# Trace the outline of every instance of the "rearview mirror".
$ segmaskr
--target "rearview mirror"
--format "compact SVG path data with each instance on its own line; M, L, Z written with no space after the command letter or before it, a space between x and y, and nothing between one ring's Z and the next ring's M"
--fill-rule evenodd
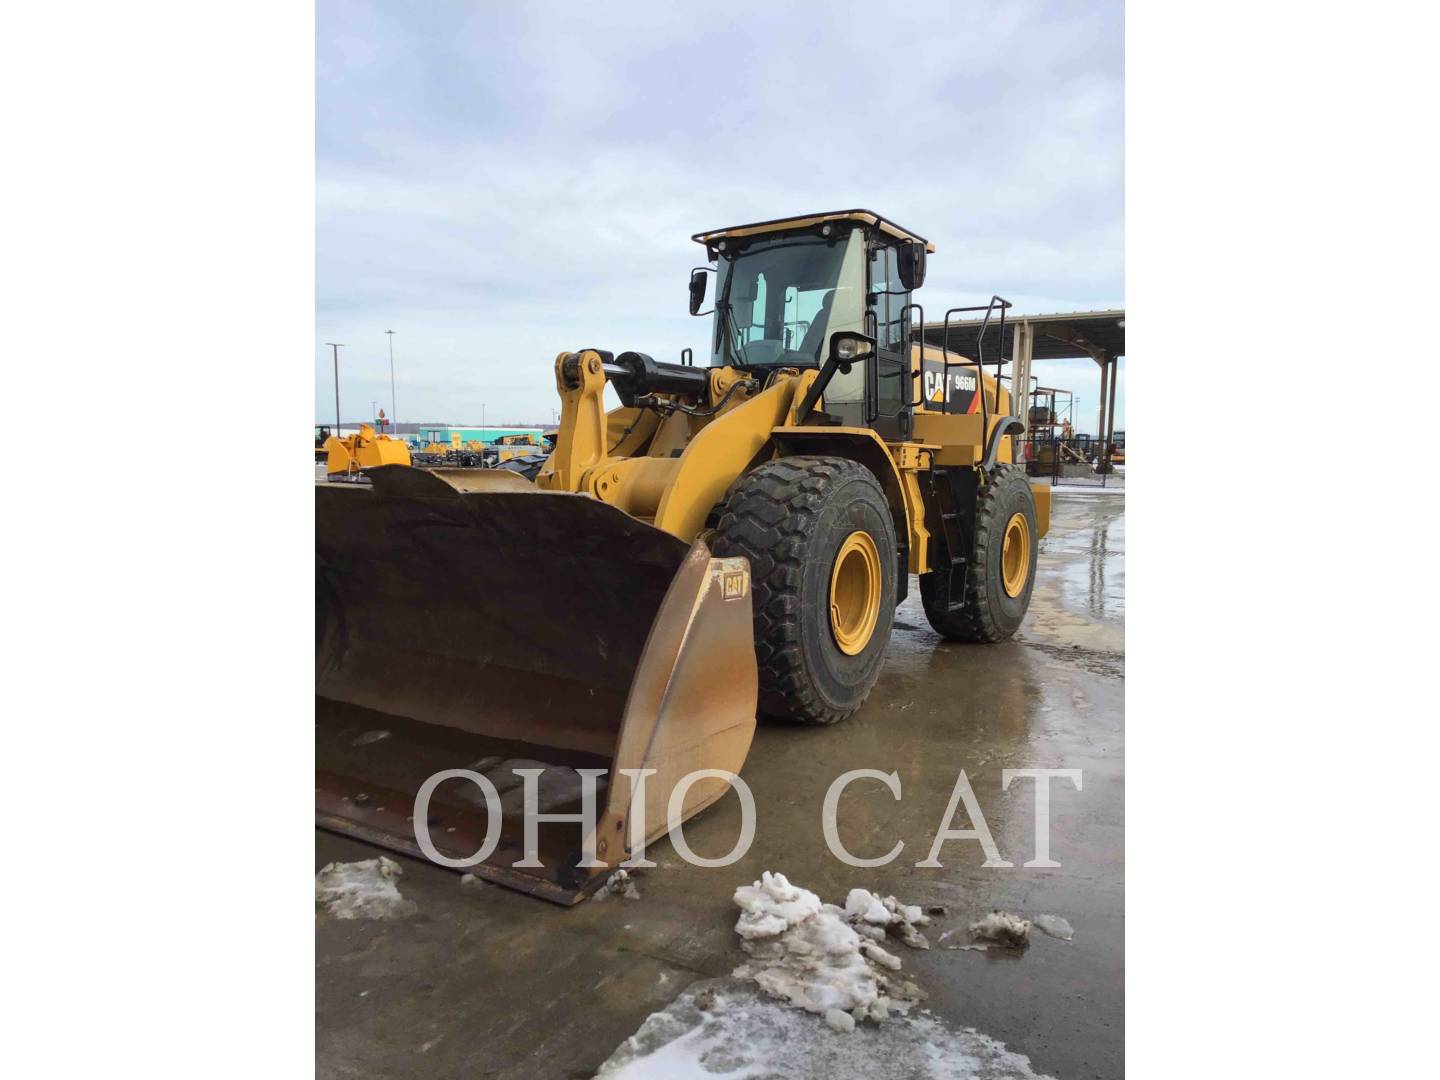
M699 268L692 271L689 283L689 311L692 316L699 314L704 302L707 289L707 269Z
M926 245L919 241L911 241L900 246L897 251L899 275L903 286L907 291L920 288L924 281L926 266Z

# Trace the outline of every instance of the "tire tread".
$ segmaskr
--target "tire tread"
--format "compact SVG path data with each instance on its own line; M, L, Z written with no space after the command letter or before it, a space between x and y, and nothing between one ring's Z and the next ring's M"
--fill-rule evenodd
M837 709L824 701L807 675L802 649L799 597L807 535L814 528L825 505L825 493L851 476L864 475L877 485L868 469L856 462L836 457L798 456L770 460L743 477L732 490L711 545L718 556L744 555L750 560L755 630L755 645L759 674L759 713L809 724L834 724L849 717L859 708Z
M989 582L987 572L993 520L997 513L1002 486L1016 476L1021 483L1029 484L1023 465L1003 464L994 467L977 494L975 521L975 540L968 570L962 608L954 612L945 610L947 591L922 579L922 598L928 621L936 631L951 640L980 643L996 643L1013 636L1013 631L1004 631L994 620L988 594Z

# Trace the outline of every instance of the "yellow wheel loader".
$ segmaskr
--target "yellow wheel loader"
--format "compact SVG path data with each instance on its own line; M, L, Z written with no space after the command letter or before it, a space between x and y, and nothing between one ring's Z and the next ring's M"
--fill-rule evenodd
M1010 443L1023 427L999 378L1006 302L992 298L987 313L975 358L923 344L924 313L914 300L932 244L876 213L857 209L770 221L696 234L710 264L691 273L690 313L712 315L709 365L663 363L642 352L584 348L560 353L553 368L563 413L553 451L533 479L504 469L448 473L388 465L368 470L371 485L317 485L317 813L319 824L411 854L422 851L417 828L452 866L487 851L474 873L565 904L583 898L642 841L654 839L725 793L725 778L696 770L739 772L759 714L815 725L840 722L861 707L879 675L897 606L915 574L928 621L946 639L991 643L1010 637L1025 617L1050 508L1049 489L1030 485ZM600 769L594 821L544 819L580 813L580 771ZM526 858L525 802L538 809L538 860ZM425 822L410 821L422 786L430 797ZM469 770L437 785L433 778L445 769ZM498 823L487 812L492 793L500 797ZM714 276L713 310L701 311ZM606 411L607 385L621 404Z
M410 465L409 449L403 441L383 434L378 435L370 425L362 424L358 433L342 439L330 434L324 441L327 479L360 480L363 471L383 465Z

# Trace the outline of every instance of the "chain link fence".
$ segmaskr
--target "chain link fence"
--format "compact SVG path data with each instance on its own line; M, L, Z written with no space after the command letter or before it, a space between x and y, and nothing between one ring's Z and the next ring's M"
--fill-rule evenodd
M1118 432L1114 445L1108 446L1090 435L1040 431L1031 430L1016 442L1016 461L1025 465L1028 474L1033 478L1050 481L1053 486L1115 487L1124 488L1124 446Z

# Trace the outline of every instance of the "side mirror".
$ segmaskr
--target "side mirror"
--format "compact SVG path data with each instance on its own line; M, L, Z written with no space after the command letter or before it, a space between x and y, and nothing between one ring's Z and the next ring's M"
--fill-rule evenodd
M926 248L924 243L917 241L911 241L899 247L897 251L899 275L903 286L906 290L915 290L923 285L926 267Z
M860 333L848 331L840 331L831 335L829 360L840 372L848 374L853 364L867 360L875 353L875 340Z
M699 314L704 302L707 289L707 269L699 268L692 271L689 283L689 311L692 316Z

